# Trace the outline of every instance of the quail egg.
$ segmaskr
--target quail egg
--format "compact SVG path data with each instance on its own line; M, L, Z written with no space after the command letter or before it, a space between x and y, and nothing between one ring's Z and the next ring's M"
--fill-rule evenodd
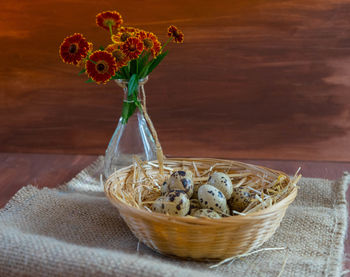
M227 206L226 199L222 192L215 187L207 184L202 186L201 186L198 191L198 198L202 208L210 209L220 213L226 213L227 211Z
M230 210L234 210L238 212L242 212L251 202L253 198L253 196L249 191L249 190L242 188L234 188L233 191L232 196L227 202L230 209Z
M168 193L169 191L168 184L168 180L165 180L162 185L161 188L161 194L164 195Z
M195 217L205 217L217 219L222 217L216 212L212 210L208 209L199 209L195 211L193 215Z
M160 197L156 199L154 203L152 205L152 210L155 212L162 213L166 213L162 211L164 211L166 198L165 196L160 196Z
M193 181L192 176L193 176L192 172L187 170L188 171L175 171L170 177L168 181L168 190L181 190L185 191L189 198L192 196L193 192Z
M191 199L190 202L190 212L189 210L190 215L194 216L193 215L197 210L201 208L201 206L198 199Z
M185 192L181 190L173 190L168 193L167 194L156 199L152 206L153 211L171 215L175 215L184 216L188 214L190 207L190 202Z
M233 188L231 180L229 176L224 173L220 172L214 172L209 178L207 184L215 187L221 191L224 195L226 199L230 199L233 191Z

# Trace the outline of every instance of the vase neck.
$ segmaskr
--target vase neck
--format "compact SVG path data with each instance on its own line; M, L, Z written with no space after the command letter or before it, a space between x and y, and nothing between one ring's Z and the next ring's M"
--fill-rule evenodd
M122 89L123 87L124 95L124 102L128 102L131 103L135 101L131 100L130 101L130 97L128 97L129 89L129 80L127 79L116 79L115 81ZM138 81L137 94L137 98L140 102L141 98L141 94L144 93L144 85L148 80L148 76L144 77L146 78L140 79Z
M123 88L123 89L128 88L129 80L130 79L115 79L115 81L118 85L119 86ZM139 78L138 83L139 87L144 85L148 80L148 76L144 77L146 78L140 79Z
M139 85L137 89L137 98L140 102L141 101L143 92L144 92L144 87L143 85ZM130 100L130 96L128 101L128 94L129 92L128 87L124 87L126 88L123 88L124 96L124 102L135 102L132 100Z
M146 106L146 101L145 97L144 84L148 81L148 77L143 78L145 79L134 80L134 82L130 82L130 80L117 79L115 80L118 85L123 88L124 94L122 113L121 119L123 124L127 123L129 118L133 115L136 110L143 110Z

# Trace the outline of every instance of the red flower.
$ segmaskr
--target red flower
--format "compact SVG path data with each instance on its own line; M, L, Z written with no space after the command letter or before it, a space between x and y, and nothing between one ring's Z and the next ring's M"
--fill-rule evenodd
M131 37L126 40L126 41L121 47L122 51L131 59L137 59L140 54L142 53L144 46L141 40L137 38L133 37Z
M114 43L124 42L130 37L136 37L136 36L139 31L139 29L132 27L122 27L117 31L119 32L111 37L111 38Z
M122 43L115 43L117 44L112 44L107 46L105 50L106 51L112 54L116 61L117 65L119 68L126 65L128 63L129 59L127 55L121 50L121 47Z
M154 34L150 32L140 31L138 34L139 39L142 41L146 50L150 50L152 54L154 57L158 55L161 49L161 44L158 39Z
M169 37L173 37L174 38L174 42L179 43L183 43L184 39L184 35L176 26L172 25L170 27L169 25L168 31L168 35Z
M102 12L96 15L96 24L101 27L105 29L109 30L109 26L110 24L112 29L117 29L122 25L123 21L121 14L116 11L105 11L107 12Z
M65 38L61 45L60 44L59 54L64 63L78 65L81 60L87 56L91 46L93 45L91 43L89 44L82 34L76 33L73 35Z
M116 34L112 35L111 40L115 43L125 42L129 37L133 37L134 36L133 33L127 32L119 32Z
M97 83L99 84L101 83L105 83L109 80L110 80L112 76L114 76L117 70L117 65L113 55L105 51L96 51L90 55L88 62L87 60L86 65L86 71L89 77Z

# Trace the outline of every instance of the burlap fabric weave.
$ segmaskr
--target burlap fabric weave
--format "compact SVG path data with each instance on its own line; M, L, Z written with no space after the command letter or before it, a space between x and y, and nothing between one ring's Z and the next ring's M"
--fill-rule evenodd
M213 269L208 268L214 263L186 261L162 256L154 252L138 242L121 219L116 208L112 206L104 196L100 182L92 177L101 170L102 158L67 184L57 189L38 189L32 186L22 188L0 213L0 276L182 276L280 276L324 276L341 276L347 213L345 194L347 183L346 178L338 182L320 179L305 178L301 180L299 193L296 200L289 208L277 232L262 248L271 248L282 247L282 250L263 251L235 261L229 265L223 265Z

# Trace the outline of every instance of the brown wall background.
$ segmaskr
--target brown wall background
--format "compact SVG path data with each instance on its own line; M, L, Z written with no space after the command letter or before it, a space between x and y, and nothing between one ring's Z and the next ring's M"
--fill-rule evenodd
M182 46L171 45L168 57L152 74L146 88L149 112L158 131L165 153L175 156L210 156L236 158L350 161L350 93L350 2L345 0L277 0L173 1L150 0L144 1L84 1L75 0L21 1L0 1L0 152L72 153L91 154L102 154L116 126L121 110L122 92L112 81L106 85L85 84L85 78L77 75L78 69L62 63L58 56L58 47L65 36L79 31L97 46L108 44L108 33L95 25L95 15L102 10L117 10L122 13L126 24L151 30L164 40L168 24L175 24L185 32L185 42Z

